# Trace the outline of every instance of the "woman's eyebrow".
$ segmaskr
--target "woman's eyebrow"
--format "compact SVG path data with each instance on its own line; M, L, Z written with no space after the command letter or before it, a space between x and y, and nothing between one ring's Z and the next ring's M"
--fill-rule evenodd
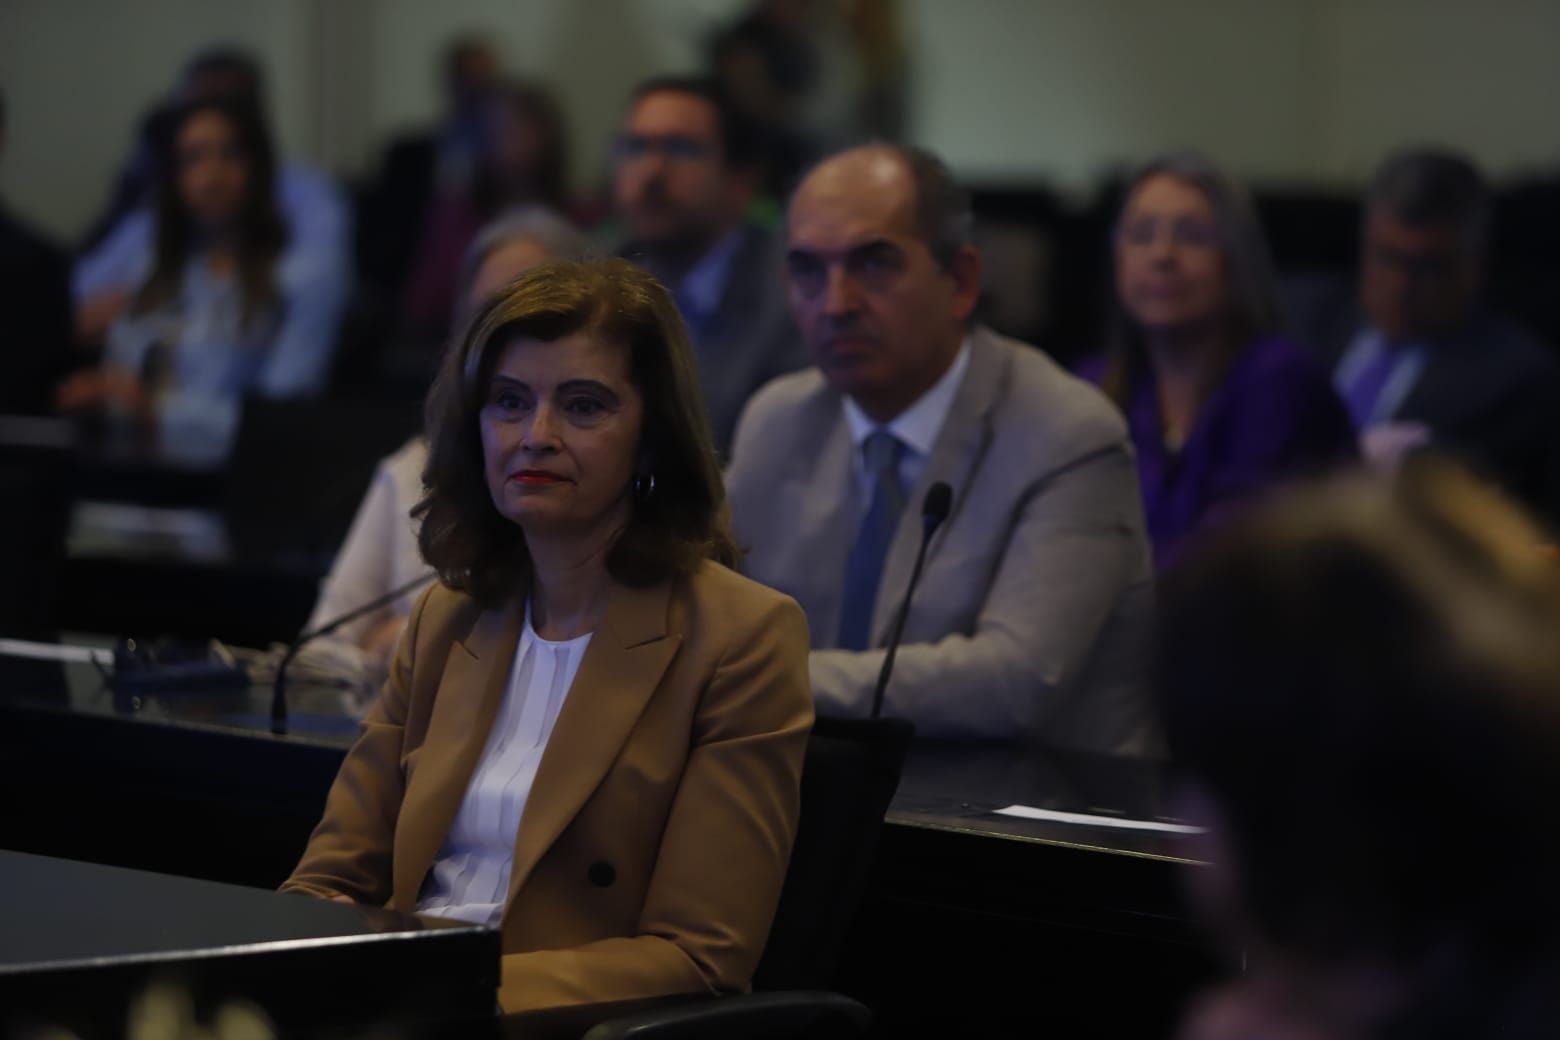
M614 402L619 401L619 395L605 384L596 380L585 378L564 381L558 385L557 392L563 393L583 391L591 391Z
M495 373L492 379L492 389L496 389L502 386L506 388L512 388L524 390L529 390L530 388L528 384L511 376L500 373Z

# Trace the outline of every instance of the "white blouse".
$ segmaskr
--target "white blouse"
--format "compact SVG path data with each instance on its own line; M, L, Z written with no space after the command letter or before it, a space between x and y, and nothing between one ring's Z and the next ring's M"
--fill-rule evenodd
M482 924L496 924L504 911L516 838L539 763L591 637L590 633L565 641L546 641L535 634L529 605L504 698L460 808L423 887L417 912Z

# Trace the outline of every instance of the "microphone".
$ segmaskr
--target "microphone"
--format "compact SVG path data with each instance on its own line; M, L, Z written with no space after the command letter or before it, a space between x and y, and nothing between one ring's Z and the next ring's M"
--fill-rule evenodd
M287 731L287 710L285 694L286 671L289 665L305 645L315 639L328 635L348 623L391 604L407 593L431 582L437 577L436 573L421 576L334 619L311 631L303 633L289 645L278 665L273 686L271 713L271 733L283 736Z
M870 718L877 719L880 715L884 696L893 667L914 591L919 581L931 537L950 513L952 502L952 489L948 483L940 481L930 486L923 502L922 515L923 532L913 570L887 643L887 651L875 687Z

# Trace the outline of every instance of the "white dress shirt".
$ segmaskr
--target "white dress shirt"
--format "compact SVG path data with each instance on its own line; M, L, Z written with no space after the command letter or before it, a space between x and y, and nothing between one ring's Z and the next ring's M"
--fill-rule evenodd
M885 426L881 426L868 417L851 397L844 398L844 412L854 447L854 470L864 503L871 502L873 477L867 470L862 446L867 437L878 429L885 429L896 437L903 446L900 465L900 485L907 491L914 486L923 471L930 453L951 409L954 398L969 366L970 346L967 336L951 366L936 383L909 407Z
M417 912L482 924L497 924L505 908L515 843L538 766L592 634L565 641L545 641L534 632L529 604L505 695L452 827L437 855L418 902Z

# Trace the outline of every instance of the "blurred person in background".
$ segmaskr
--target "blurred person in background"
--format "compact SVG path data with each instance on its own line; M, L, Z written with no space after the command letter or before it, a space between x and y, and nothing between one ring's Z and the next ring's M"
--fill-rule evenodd
M0 204L0 356L3 360L5 378L0 383L0 414L46 414L52 410L54 388L68 366L72 336L68 264L64 252ZM6 100L0 93L0 159L4 155L7 127Z
M896 0L758 0L741 17L715 34L710 47L711 71L739 109L755 124L765 143L769 190L784 195L807 166L827 153L869 140L899 141L905 128L908 64Z
M164 453L198 462L221 461L231 444L245 394L286 397L322 391L349 280L341 253L316 237L295 234L276 204L274 151L261 111L251 99L223 93L185 103L163 120L156 165L159 177L153 242L131 271L133 291L124 310L110 327L102 365L75 373L60 389L58 404L66 414L103 414L154 436Z
M1552 522L1560 518L1560 368L1548 346L1483 304L1484 280L1491 219L1491 195L1478 169L1463 155L1440 149L1405 149L1386 158L1365 194L1358 284L1312 285L1290 299L1301 335L1329 368L1359 431L1362 454L1372 463L1391 469L1408 453L1427 450L1449 455L1492 481Z
M357 229L357 253L362 277L387 296L399 291L414 260L433 199L468 183L483 151L489 98L500 83L501 63L493 47L477 33L456 37L443 49L438 75L445 110L438 123L424 131L404 135L391 142L364 197Z
M1182 812L1210 829L1186 853L1209 864L1187 872L1192 901L1230 955L1245 962L1238 979L1197 1006L1179 1035L1185 1040L1483 1040L1535 1040L1560 1035L1560 773L1560 577L1536 527L1499 496L1449 467L1415 464L1395 486L1360 477L1284 494L1195 549L1163 586L1158 657L1159 694L1173 758L1182 775Z
M1172 563L1189 537L1233 506L1291 477L1356 459L1350 420L1324 372L1305 352L1279 335L1279 305L1267 247L1246 193L1205 158L1180 152L1150 161L1128 185L1114 232L1115 285L1111 340L1106 356L1081 365L1084 374L1099 383L1127 417L1135 449L1149 535L1159 567Z
M423 473L427 460L427 442L420 434L380 463L330 571L304 631L312 631L433 571L423 560L417 541L418 524L411 519L412 509L425 493ZM480 231L462 263L458 281L460 294L450 331L452 341L460 337L484 303L523 272L550 259L581 259L586 251L586 238L563 217L537 207L508 212ZM401 636L420 590L410 591L385 608L355 620L315 644L376 690L386 677L390 656Z
M420 238L400 299L402 327L398 337L418 346L442 342L451 310L456 304L456 282L462 258L481 227L507 209L534 205L569 214L567 161L568 145L562 112L552 94L538 83L514 82L491 88L482 105L473 163L464 178L440 184L428 207Z
M163 152L157 141L169 132L164 123L185 104L209 98L232 97L264 111L264 79L260 63L248 52L231 46L204 51L191 59L166 101L144 120L134 148L103 214L98 218L72 274L77 341L94 356L110 326L119 317L135 291L156 237L156 193L168 172L159 168ZM273 181L276 205L295 241L318 253L332 252L343 271L350 267L350 211L345 197L325 173L294 161L280 161Z
M614 206L629 239L619 252L644 267L672 291L692 338L717 447L725 450L741 409L753 392L773 377L806 366L806 354L784 299L783 243L777 234L749 217L762 180L762 162L752 128L713 81L663 77L649 81L635 91L615 147Z

